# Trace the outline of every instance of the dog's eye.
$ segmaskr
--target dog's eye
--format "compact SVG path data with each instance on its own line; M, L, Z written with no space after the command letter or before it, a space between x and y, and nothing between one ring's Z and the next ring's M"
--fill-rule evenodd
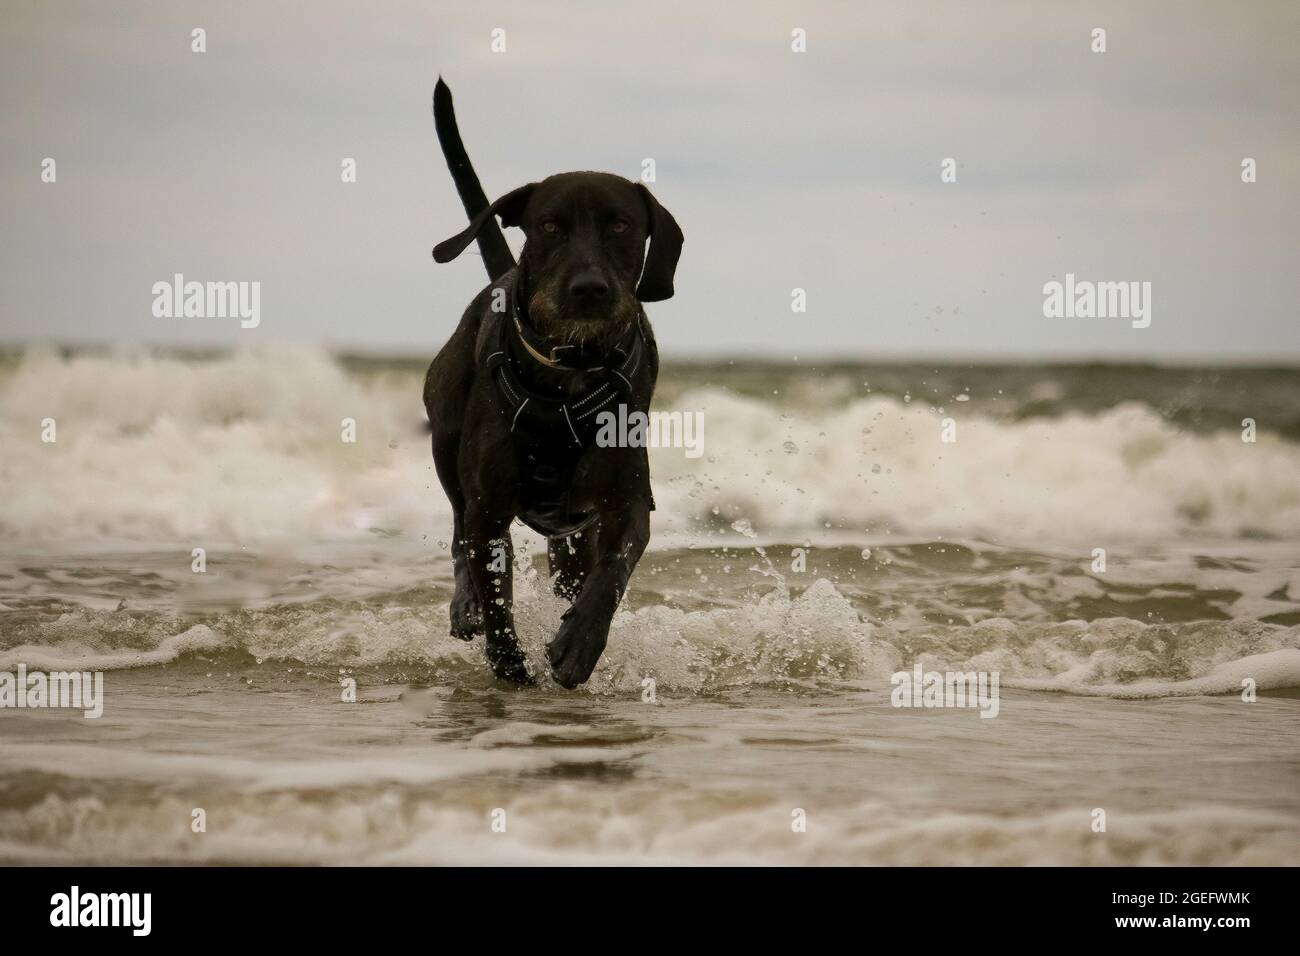
M616 234L621 234L626 232L629 227L627 222L619 220L614 222L611 227L611 231Z
M543 231L549 234L556 234L560 231L558 223L553 220L546 220L541 224Z

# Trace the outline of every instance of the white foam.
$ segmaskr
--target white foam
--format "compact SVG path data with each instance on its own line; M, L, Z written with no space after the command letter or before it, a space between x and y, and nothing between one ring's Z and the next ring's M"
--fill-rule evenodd
M93 671L107 671L151 666L171 662L186 653L218 649L230 643L206 625L195 625L182 632L165 638L152 648L141 650L111 649L80 643L76 639L56 646L36 645L20 645L0 651L0 670L11 671L24 662L29 670L52 671L86 670ZM77 614L64 615L64 619L75 619ZM60 625L56 622L49 633L54 633Z
M1233 431L1197 435L1181 432L1144 405L1124 404L1096 416L1079 415L1005 423L950 409L943 413L888 398L861 399L824 415L784 414L768 405L706 389L684 394L674 406L704 411L706 423L706 455L696 463L664 450L651 459L657 497L672 529L683 530L716 507L720 523L745 517L757 532L830 527L926 535L978 537L1005 542L1092 543L1168 539L1187 532L1232 536L1251 530L1292 537L1300 532L1300 447L1267 435L1248 445ZM941 442L941 421L947 416L956 419L956 442Z
M534 864L1065 865L1289 865L1300 834L1295 818L1283 814L1212 806L1160 811L1111 809L1106 834L1091 832L1088 807L1062 807L1045 813L1001 814L939 813L869 802L828 808L814 815L806 833L791 837L789 804L735 792L640 786L615 794L598 787L553 784L512 794L507 833L493 833L488 825L490 803L476 792L407 797L393 790L360 793L268 792L246 795L205 789L206 810L222 822L197 840L189 829L192 800L165 794L117 802L52 794L24 809L0 810L0 859L17 862L204 862L366 864Z
M1097 661L1090 660L1067 672L1047 679L1012 678L1007 685L1029 689L1063 691L1079 695L1137 699L1142 698L1192 696L1240 692L1249 685L1258 690L1300 687L1300 648L1287 648L1262 654L1251 655L1216 665L1204 675L1183 680L1145 679L1126 684L1116 683L1090 683L1097 670Z
M162 542L189 547L363 538L378 529L415 540L448 538L451 518L428 454L418 374L353 377L320 349L262 347L203 362L128 353L68 358L33 350L0 383L0 487L0 536L22 542ZM652 451L658 541L671 531L691 535L740 523L763 539L826 529L987 538L1005 542L1107 542L1263 532L1284 537L1300 535L1300 447L1262 431L1256 444L1244 444L1236 431L1185 434L1142 404L1121 405L1102 414L1004 423L949 408L944 413L887 398L867 398L821 413L795 412L714 389L696 389L677 398L672 407L705 414L705 457L690 460L673 448ZM943 416L957 419L957 442L940 441ZM57 420L57 443L39 441L44 418ZM341 442L341 421L356 420L357 443Z
M324 540L361 536L390 520L407 533L432 529L431 513L449 511L432 471L417 379L410 379L409 391L366 385L345 373L323 350L270 347L246 350L215 361L197 362L135 354L62 358L42 351L26 355L18 369L0 385L0 432L7 450L0 467L5 493L0 504L0 534L22 540L179 542L196 547L277 539ZM42 420L56 420L57 442L40 441ZM342 441L343 419L356 421L356 443Z
M796 598L777 585L759 599L729 607L689 610L661 605L621 609L614 618L607 649L585 690L589 694L638 695L646 678L653 678L660 694L698 696L748 686L794 687L850 680L880 680L920 663L925 669L999 672L1003 687L1121 698L1181 696L1240 692L1244 678L1254 679L1257 690L1300 687L1300 627L1237 620L1151 625L1125 618L1056 622L989 619L970 625L920 624L899 628L868 623L832 582L820 578ZM238 651L266 661L296 661L321 669L368 669L397 683L418 679L467 686L491 685L480 641L468 643L448 637L447 605L387 603L380 607L295 606L233 612L168 634L165 617L150 628L133 628L114 612L77 610L33 630L38 639L0 654L0 669L12 669L20 660L35 668L66 670L152 666L192 652ZM524 566L516 582L516 618L522 644L546 688L563 694L546 680L545 642L556 632L564 606L534 571Z

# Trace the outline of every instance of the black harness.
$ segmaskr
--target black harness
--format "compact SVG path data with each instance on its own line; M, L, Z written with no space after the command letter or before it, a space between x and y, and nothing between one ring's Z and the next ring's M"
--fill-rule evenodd
M509 313L498 314L497 327L491 335L484 365L495 383L502 412L508 421L520 477L520 521L547 537L570 535L590 524L596 513L574 510L569 500L576 466L583 454L596 444L600 411L617 412L620 404L647 412L648 399L636 402L633 383L646 360L647 347L640 314L623 340L605 351L586 346L552 346L545 342L521 316L515 283L509 289ZM537 394L522 383L511 350L512 335L522 346L527 359L553 370L581 375L593 382L589 388L561 399Z

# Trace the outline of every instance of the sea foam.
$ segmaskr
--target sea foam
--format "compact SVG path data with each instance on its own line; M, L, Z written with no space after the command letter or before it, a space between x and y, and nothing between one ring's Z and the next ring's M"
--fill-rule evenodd
M0 535L12 542L175 543L209 547L286 540L332 541L376 534L447 537L451 514L431 464L416 373L363 376L348 373L322 349L271 346L200 361L135 352L68 357L33 349L0 380L0 437L7 452L0 464ZM1198 536L1293 536L1300 533L1300 446L1270 435L1264 423L1257 443L1245 444L1237 431L1185 434L1142 403L1120 404L1103 413L1008 422L876 396L800 412L714 388L696 388L674 397L673 409L701 413L707 423L704 456L695 460L670 447L652 451L656 533L693 537L746 521L762 536L798 536L827 529L983 538L1004 542L1094 542ZM55 419L57 441L41 442L41 422ZM943 418L954 419L956 442L941 441ZM344 419L355 421L356 442L343 441Z

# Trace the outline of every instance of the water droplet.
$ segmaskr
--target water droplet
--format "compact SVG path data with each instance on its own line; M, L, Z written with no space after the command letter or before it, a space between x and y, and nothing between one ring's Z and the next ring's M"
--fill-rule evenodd
M754 538L756 535L749 520L742 518L732 523L732 529L747 537Z

